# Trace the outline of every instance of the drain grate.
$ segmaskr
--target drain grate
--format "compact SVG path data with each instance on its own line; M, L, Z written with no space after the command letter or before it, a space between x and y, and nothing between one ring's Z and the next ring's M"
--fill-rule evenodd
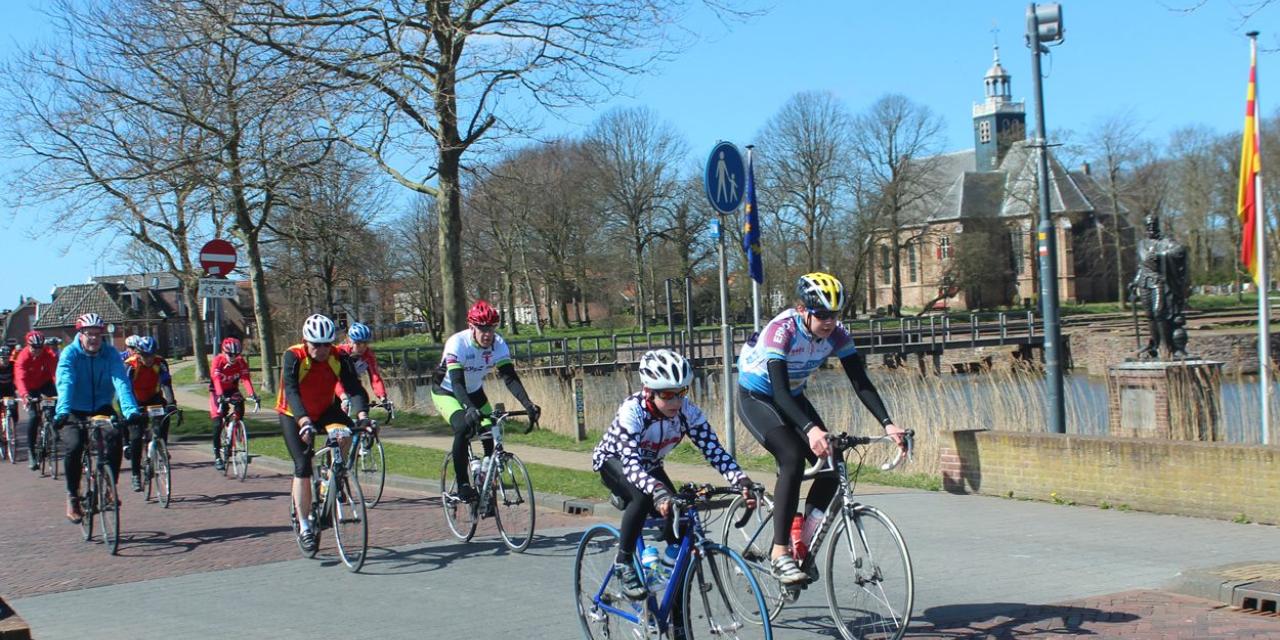
M564 512L573 515L590 515L594 509L594 503L586 501L574 500L568 500L564 502Z
M1280 581L1257 581L1237 586L1233 589L1232 606L1242 610L1264 614L1277 615L1277 604L1280 600Z

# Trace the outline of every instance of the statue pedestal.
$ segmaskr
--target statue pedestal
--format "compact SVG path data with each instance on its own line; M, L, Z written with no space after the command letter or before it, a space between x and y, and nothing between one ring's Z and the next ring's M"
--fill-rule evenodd
M1198 441L1217 441L1221 435L1221 376L1222 362L1203 360L1130 362L1108 367L1109 433L1114 436L1158 438Z

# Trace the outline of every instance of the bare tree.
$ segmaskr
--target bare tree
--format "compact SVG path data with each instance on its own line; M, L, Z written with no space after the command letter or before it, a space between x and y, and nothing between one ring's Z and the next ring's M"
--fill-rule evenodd
M1142 137L1142 128L1132 111L1123 111L1104 118L1086 137L1088 148L1093 149L1095 163L1100 165L1102 179L1101 184L1112 211L1116 218L1110 229L1117 295L1122 308L1127 308L1127 285L1128 275L1124 269L1126 252L1132 252L1134 248L1126 245L1122 217L1124 208L1122 204L1128 195L1128 190L1132 185L1126 178L1133 170L1147 144ZM1096 225L1099 244L1107 242L1105 225Z
M426 196L421 196L414 201L411 211L392 226L400 230L400 234L394 241L398 258L398 274L414 287L403 306L412 308L413 312L425 320L433 340L439 343L443 338L443 317L439 269L437 217L434 200Z

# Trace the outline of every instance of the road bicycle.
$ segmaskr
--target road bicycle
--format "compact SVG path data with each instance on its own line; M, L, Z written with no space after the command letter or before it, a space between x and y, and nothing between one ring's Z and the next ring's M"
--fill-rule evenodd
M491 438L493 442L493 454L483 458L476 456L468 442L468 467L472 484L479 492L479 500L469 504L456 496L457 485L452 452L446 456L441 469L442 504L448 525L454 536L464 542L470 541L475 534L479 520L494 517L501 537L508 548L516 552L524 552L532 540L536 520L535 496L528 469L515 453L504 450L503 429L508 419L527 415L526 411L506 411L504 404L498 403L486 421L492 423L487 432L481 433L481 439ZM524 433L531 431L535 424L531 421Z
M247 428L235 408L243 403L243 397L237 393L229 396L223 395L219 403L219 415L223 416L222 431L220 439L224 462L223 475L232 474L241 482L245 479L251 458L249 451ZM260 410L260 404L258 398L254 397L254 414Z
M120 524L120 502L117 495L116 476L110 465L109 440L113 436L120 437L120 428L114 417L105 415L95 415L86 419L73 419L71 424L85 432L84 451L81 458L82 472L79 490L79 502L83 514L80 521L84 541L92 541L95 515L100 519L102 541L112 556L118 551Z
M149 502L154 496L164 509L169 506L172 494L170 459L166 442L162 435L168 433L169 428L166 424L176 415L179 427L183 421L183 412L176 408L169 412L164 405L148 405L144 409L149 419L149 425L144 437L143 481L145 488L145 500Z
M16 423L17 407L17 400L12 397L4 397L0 403L0 409L3 413L2 424L0 431L0 459L8 459L10 463L16 464L17 427Z
M729 638L773 639L772 630L761 586L743 558L734 550L708 539L698 509L715 496L740 495L738 488L687 485L675 495L672 518L679 533L679 550L669 576L654 576L638 563L636 569L651 591L640 601L627 598L613 567L621 536L619 529L609 524L598 524L586 530L577 548L573 580L577 611L583 636L589 640L601 638L656 638L660 639ZM661 517L646 519L645 528L663 527L669 521ZM642 534L637 540L634 558L640 558L645 545Z
M826 574L826 595L830 612L844 640L897 640L905 633L913 609L914 581L908 549L897 526L879 509L856 501L854 494L857 477L865 462L870 444L892 443L898 455L879 467L888 472L911 458L914 431L906 431L907 452L897 448L891 436L868 437L845 434L829 435L830 454L805 471L804 478L829 477L837 481L837 489L812 537L800 566L811 578L805 585L785 586L772 576L770 559L773 539L773 498L766 494L759 497L756 508L749 508L743 498L735 499L727 509L722 541L739 552L764 589L770 619L776 617L785 605L796 601L801 591L818 580L821 572ZM822 572L818 571L818 557L829 533L831 538L826 550ZM848 452L857 452L858 459L852 474L848 473Z
M314 557L318 550L322 531L332 527L340 558L350 571L358 572L366 560L369 542L367 511L358 476L348 473L348 467L342 451L343 442L349 443L348 447L358 446L359 434L354 439L350 428L342 424L325 425L326 440L323 449L316 453L312 478L312 502L307 517L311 519L316 542L312 549L304 548L300 535L300 523L292 498L290 502L290 517L294 533L300 548L306 557Z
M368 488L365 498L367 507L372 508L379 503L384 490L386 473L385 452L377 430L377 425L375 421L372 430L362 437L355 456L354 467L363 487ZM391 424L395 416L393 403L389 400L381 403L372 403L369 408L384 408L387 413L385 424Z
M41 477L50 474L55 481L59 478L58 462L60 457L59 452L60 436L54 426L54 421L57 397L37 398L35 402L28 405L28 411L33 412L34 418L40 420L37 441L36 450Z

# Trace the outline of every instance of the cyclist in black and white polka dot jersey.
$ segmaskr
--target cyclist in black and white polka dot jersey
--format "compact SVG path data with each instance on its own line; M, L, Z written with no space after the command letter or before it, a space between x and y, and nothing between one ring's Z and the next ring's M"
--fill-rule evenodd
M602 480L625 509L620 528L620 540L615 569L629 598L643 598L646 590L633 566L633 551L645 518L655 509L663 516L669 515L673 485L662 466L663 458L687 436L702 452L707 461L749 498L752 483L729 452L723 448L701 410L684 396L692 379L692 368L687 360L675 352L663 349L648 352L642 357L639 369L643 389L623 401L612 424L593 451L593 469L601 474ZM669 527L665 533L668 544L677 541Z

